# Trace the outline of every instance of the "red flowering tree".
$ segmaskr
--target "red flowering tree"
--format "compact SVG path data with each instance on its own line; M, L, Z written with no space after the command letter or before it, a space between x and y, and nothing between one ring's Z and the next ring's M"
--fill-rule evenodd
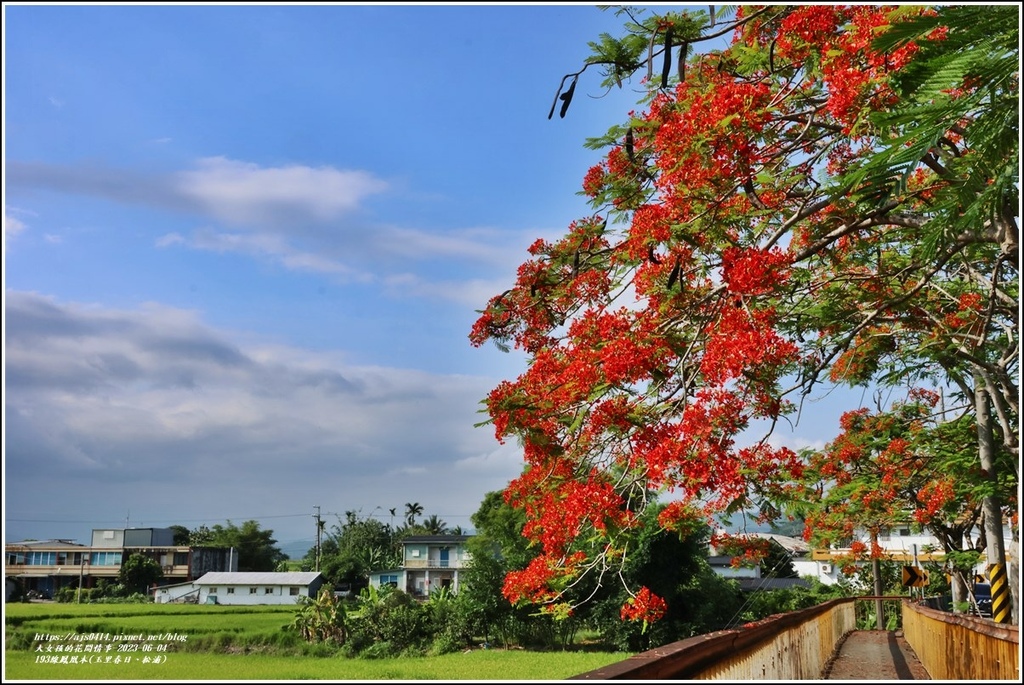
M506 579L505 596L564 613L563 590L585 573L609 575L628 555L641 512L660 496L671 499L659 519L665 529L686 532L697 522L756 502L767 516L798 489L806 464L794 451L768 443L770 432L818 382L864 383L928 377L983 391L998 419L978 421L1015 451L1016 367L1006 353L1016 349L1016 234L1003 209L1015 187L984 196L983 218L949 237L947 223L935 224L982 172L997 176L1009 163L999 145L974 149L975 141L990 142L990 130L974 138L972 124L1005 104L1001 93L1017 83L1001 83L998 103L975 97L984 84L969 68L942 97L948 108L927 123L943 140L924 146L900 117L934 95L934 84L900 80L919 60L936 61L944 41L963 40L934 11L907 7L813 5L746 7L714 17L703 11L644 16L621 10L629 20L624 37L593 44L594 55L558 95L564 117L582 72L596 65L610 87L646 70L644 107L590 145L608 150L582 181L595 212L574 222L559 241L536 241L511 288L491 299L469 335L474 346L489 341L528 352L529 368L516 380L499 383L486 400L498 440L517 439L523 447L525 469L507 488L505 498L528 515L524 533L543 549L530 567ZM663 609L641 586L621 610L625 619L654 621ZM764 439L752 442L740 433L762 426ZM727 37L732 41L721 49L699 49ZM878 36L897 35L881 50Z
M811 454L802 487L797 495L798 508L805 513L808 537L819 547L849 547L848 564L886 557L876 540L887 529L901 525L917 525L928 530L938 539L949 563L947 567L961 586L971 577L985 543L984 535L978 537L985 498L990 492L991 483L982 475L977 456L977 437L971 416L966 414L954 420L946 420L947 411L938 409L939 394L917 388L886 411L852 410L842 415L840 435L822 450ZM1016 507L1016 484L1012 457L1003 450L998 457L1001 477L997 482L999 500L1009 503L1007 515ZM857 532L868 532L868 544L856 539ZM979 548L964 546L977 539ZM949 414L958 415L958 409L950 406ZM964 596L962 589L953 596Z

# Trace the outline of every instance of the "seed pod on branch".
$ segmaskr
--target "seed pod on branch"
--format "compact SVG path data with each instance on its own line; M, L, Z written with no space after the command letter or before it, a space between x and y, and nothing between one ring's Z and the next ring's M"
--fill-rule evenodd
M664 89L668 87L668 80L671 67L671 53L673 33L673 29L670 25L666 31L664 42L664 55L661 86Z
M560 98L563 102L559 114L560 118L564 118L572 98L578 80L578 76L574 78L567 91L560 96Z

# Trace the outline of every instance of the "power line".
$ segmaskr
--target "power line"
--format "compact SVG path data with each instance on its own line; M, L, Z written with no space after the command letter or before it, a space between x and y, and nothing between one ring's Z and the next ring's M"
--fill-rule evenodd
M184 523L205 522L213 520L221 520L222 517L212 517L185 519L174 517L140 517L147 521ZM223 517L223 520L259 520L303 517L309 514L279 514L281 515L249 516L233 516ZM5 517L5 520L9 522L34 523L84 523L81 518L70 520L46 519L16 518ZM123 519L99 519L86 522L91 524L121 522Z

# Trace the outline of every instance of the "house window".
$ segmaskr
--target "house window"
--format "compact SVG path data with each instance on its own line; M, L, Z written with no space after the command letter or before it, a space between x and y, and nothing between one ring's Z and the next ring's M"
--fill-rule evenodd
M94 566L116 566L121 564L122 558L122 552L95 552L91 554L90 564Z
M380 578L380 586L391 585L393 588L398 586L398 575L382 575Z
M265 587L264 590L264 594L269 595L273 594L273 588L271 587Z
M255 587L250 587L249 589L249 593L252 594L257 594L257 588Z
M235 587L228 587L226 591L228 595L229 594L234 594Z
M28 552L26 559L26 565L54 565L56 561L56 554L53 552Z
M299 592L300 588L298 587L294 587L294 586L289 588L289 593L291 596L295 596L299 595Z
M214 586L209 589L209 594L217 594L218 588L215 586Z

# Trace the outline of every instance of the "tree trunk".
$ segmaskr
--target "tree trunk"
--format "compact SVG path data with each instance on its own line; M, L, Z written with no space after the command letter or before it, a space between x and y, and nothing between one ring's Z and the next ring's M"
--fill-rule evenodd
M1010 623L1012 615L1004 545L1003 522L998 498L993 486L993 493L985 497L982 502L983 520L983 527L986 539L987 574L990 582L992 597L992 619L999 623ZM995 468L995 455L989 399L984 379L978 374L974 376L974 395L978 440L979 458L983 476L995 486L997 479Z

